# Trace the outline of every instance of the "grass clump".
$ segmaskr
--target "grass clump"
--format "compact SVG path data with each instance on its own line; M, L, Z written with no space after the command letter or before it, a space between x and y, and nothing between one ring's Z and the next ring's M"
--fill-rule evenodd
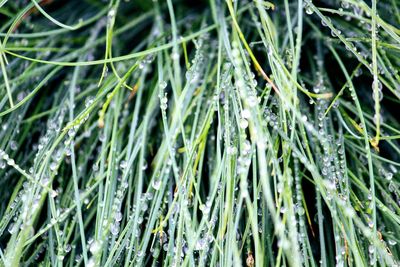
M0 254L1 266L396 266L400 265L400 196L399 181L400 151L399 147L400 129L397 112L400 96L400 3L396 0L376 1L352 0L210 1L72 0L12 1L2 0L0 4L0 64L1 68L0 101Z

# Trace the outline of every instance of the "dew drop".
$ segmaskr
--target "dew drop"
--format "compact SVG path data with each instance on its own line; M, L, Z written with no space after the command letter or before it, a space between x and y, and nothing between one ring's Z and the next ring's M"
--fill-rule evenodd
M49 167L51 171L55 171L57 167L57 163L56 162L52 162Z
M152 187L156 190L158 191L160 188L161 184L161 180L153 180L152 183Z
M94 254L98 253L101 249L101 244L100 242L96 240L97 241L93 241L90 245L89 249L92 254Z
M159 84L159 88L161 89L165 89L167 86L167 82L165 81L161 81Z
M239 123L239 127L242 129L246 129L248 126L248 121L247 120L243 118L244 119L241 119Z
M11 140L10 145L11 150L16 151L18 149L18 145L16 141L12 141Z
M123 216L121 212L117 212L115 215L115 221L120 222L121 221Z
M123 159L120 163L120 167L122 170L126 168L127 166L127 162L124 160Z
M115 236L118 235L119 231L119 225L117 224L113 224L110 226L110 230L111 234Z
M306 14L311 15L315 12L314 11L311 6L307 5L305 12L306 10Z

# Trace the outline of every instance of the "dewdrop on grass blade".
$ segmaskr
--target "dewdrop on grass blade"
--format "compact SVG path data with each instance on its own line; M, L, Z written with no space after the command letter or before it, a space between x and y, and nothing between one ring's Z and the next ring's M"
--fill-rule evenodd
M91 106L94 102L94 97L92 96L90 96L86 98L85 101L85 107L87 108Z
M96 240L95 240L90 243L89 251L94 255L96 255L102 248L102 243L100 241Z
M58 194L57 191L53 190L51 191L50 192L50 197L55 198L56 198Z
M70 244L66 244L64 247L64 251L65 253L69 253L70 252L72 247L71 246Z
M124 160L123 159L120 163L120 167L122 171L123 170L126 169L127 165L127 162Z
M171 59L175 61L178 61L180 57L179 53L175 52L171 53Z
M228 156L229 155L235 155L237 152L237 148L234 146L229 146L227 149Z
M72 152L70 148L68 147L66 147L65 150L65 154L67 157L71 156Z
M17 232L18 230L18 225L15 223L11 223L8 228L8 232L11 234L13 234Z
M166 81L160 81L159 84L159 88L161 89L165 89L167 86L168 85Z
M205 239L204 238L200 238L196 243L195 248L195 250L201 251L205 249L206 249L207 245L207 243Z
M117 212L115 215L115 220L116 222L120 222L122 220L123 216L124 215L120 212Z
M18 145L16 141L11 141L10 144L10 149L14 151L16 151L18 149Z
M341 7L345 9L348 9L350 6L350 2L349 4L348 0L342 0L341 3Z
M57 163L56 162L52 162L52 164L51 162L49 167L51 171L55 171L57 167Z
M306 4L305 10L306 12L306 14L311 15L315 12L314 11L310 5Z
M116 10L113 8L111 9L110 9L108 13L108 17L109 19L113 19L114 18L116 14Z
M167 110L168 106L167 92L166 94L165 92L164 95L160 100L160 107L162 111L163 111Z
M248 121L246 119L242 118L239 123L239 127L242 129L246 129L248 126Z
M148 167L148 165L146 161L142 166L142 168L141 168L143 171L147 169Z
M119 233L119 228L120 228L118 223L113 223L115 224L111 224L110 229L110 231L113 236L117 236Z
M393 173L391 172L386 172L385 175L386 180L391 181L393 177Z
M0 159L0 169L5 169L6 165L7 165L5 161L2 159Z
M10 159L7 160L7 164L11 166L15 166L15 161L14 160L10 158Z

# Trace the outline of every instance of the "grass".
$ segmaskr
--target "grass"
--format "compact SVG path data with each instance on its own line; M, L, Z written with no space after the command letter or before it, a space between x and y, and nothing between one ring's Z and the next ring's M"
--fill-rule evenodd
M400 126L396 109L400 102L400 4L397 0L373 1L355 0L237 1L225 0L194 1L86 0L82 1L32 0L11 1L3 0L0 4L0 79L0 266L398 266L400 262L400 171Z

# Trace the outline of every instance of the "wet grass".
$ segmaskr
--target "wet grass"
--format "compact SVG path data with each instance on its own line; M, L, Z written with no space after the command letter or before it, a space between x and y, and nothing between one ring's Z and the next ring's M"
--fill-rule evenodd
M160 0L64 1L50 0L12 1L2 0L0 4L0 186L0 266L376 266L398 266L400 258L400 172L400 128L397 112L400 96L400 4L397 0L373 1L346 0L338 1L283 0L279 1L188 1Z

